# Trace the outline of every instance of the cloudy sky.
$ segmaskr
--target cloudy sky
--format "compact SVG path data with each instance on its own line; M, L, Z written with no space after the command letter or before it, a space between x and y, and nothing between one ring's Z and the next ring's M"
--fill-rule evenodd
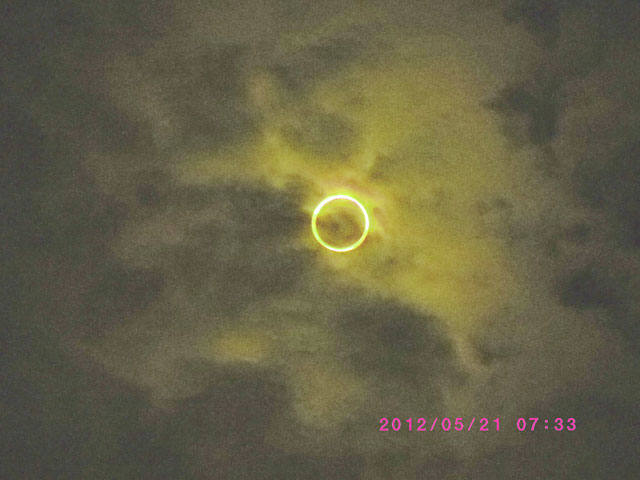
M627 479L639 474L640 400L640 3L621 0L376 0L371 2L270 0L35 1L6 3L0 16L0 471L2 479L252 479ZM311 213L321 200L334 193L355 196L369 212L372 227L364 244L350 253L335 253L321 247L310 232ZM379 432L379 418L500 418L500 432ZM338 244L361 229L361 219L346 207L319 227ZM576 418L576 431L517 431L518 417Z

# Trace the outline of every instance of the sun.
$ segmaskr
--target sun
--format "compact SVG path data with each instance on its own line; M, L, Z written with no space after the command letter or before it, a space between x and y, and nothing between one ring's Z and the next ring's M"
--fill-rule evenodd
M359 247L364 241L368 234L370 222L369 217L363 205L355 199L347 195L340 194L328 197L318 204L313 213L311 223L312 231L314 236L320 245L329 250L340 253L352 251ZM330 245L323 240L319 234L317 227L317 218L324 206L333 201L338 199L347 200L358 206L364 217L365 224L363 232L359 239L354 243L346 247L341 247L341 248Z

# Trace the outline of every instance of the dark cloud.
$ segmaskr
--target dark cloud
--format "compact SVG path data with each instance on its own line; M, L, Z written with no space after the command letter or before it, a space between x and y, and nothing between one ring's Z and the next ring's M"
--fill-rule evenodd
M550 0L518 0L509 2L503 11L504 18L510 22L522 23L528 31L541 38L544 44L552 47L556 44L560 31L560 11L562 7L562 2Z
M355 26L348 34L341 32L339 37L327 38L318 41L297 52L294 56L286 59L272 67L272 69L286 91L295 95L303 94L318 85L322 80L335 75L357 62L361 62L367 60L367 54L371 54L375 43L366 44L364 39L368 39L366 30Z
M358 132L349 121L334 114L312 111L301 115L300 121L285 125L283 132L284 137L297 149L329 162L344 162L354 150L358 139Z
M614 269L601 263L588 263L568 272L560 278L558 288L561 304L583 311L593 309L604 311L606 315L602 321L606 326L620 332L625 339L636 348L639 346L638 340L640 331L634 312L634 299L631 290L631 272L627 269Z
M390 301L368 299L367 303L357 302L352 309L346 311L340 318L340 328L352 351L348 359L359 373L388 380L411 383L416 376L428 371L432 381L436 382L437 377L449 368L454 359L451 343L439 329L437 319L423 315L403 305Z
M293 200L286 195L255 186L236 184L228 184L215 187L192 187L157 193L158 198L165 198L165 205L180 209L186 218L202 209L214 212L214 220L194 221L185 226L183 241L176 245L167 247L162 253L161 268L179 284L183 283L196 291L205 291L215 299L210 302L211 308L220 312L236 312L243 309L247 304L260 298L285 292L294 286L303 272L305 260L301 253L292 249L288 239L301 228L302 219ZM162 220L163 210L161 206L156 215Z
M246 462L247 457L262 457L273 455L264 445L264 438L273 416L278 414L286 407L288 400L288 393L281 379L275 378L267 371L223 369L218 370L209 368L209 379L207 387L200 393L181 402L166 422L163 434L172 437L172 444L187 457L197 461L189 467L195 470L191 474L196 478L237 478L241 471L258 473L260 462Z
M518 122L514 123L514 119L522 119L525 130L524 134L527 141L536 145L544 144L552 140L557 133L559 116L562 112L562 79L545 68L538 71L533 77L522 84L510 86L503 90L498 98L491 102L491 107L505 115L507 132L514 136L518 143L523 143L522 132L518 131Z
M80 478L90 475L116 475L121 478L147 478L146 465L128 454L131 446L126 440L145 428L141 421L147 404L145 393L105 373L101 367L82 356L71 356L58 347L56 337L43 335L33 328L29 329L23 326L4 338L2 344L3 359L0 374L0 404L2 408L1 423L3 432L0 442L1 470L3 478ZM149 447L150 458L162 456Z
M640 142L635 142L614 152L611 159L606 162L598 158L588 158L581 162L576 169L577 186L581 195L592 207L606 212L617 221L620 234L622 241L629 246L636 248L640 247Z
M539 41L542 47L553 52L568 62L567 67L574 73L583 73L602 61L607 50L616 40L627 35L634 30L633 24L638 12L637 3L632 0L615 0L606 4L596 1L570 0L512 0L507 2L503 10L503 17L509 22L523 25L526 30ZM584 62L583 67L572 70L577 65L576 60ZM572 59L567 56L569 50L577 57ZM582 43L577 44L576 40Z
M488 335L483 335L479 338L474 340L473 343L479 362L484 365L492 365L496 363L508 361L519 354L517 347L511 345L507 345L491 337L489 333Z
M160 272L146 269L129 269L117 264L107 266L96 273L83 296L84 302L84 308L82 314L82 324L77 326L83 330L92 331L93 334L100 333L100 329L111 328L137 312L146 308L161 295L165 283L165 279Z
M242 45L224 44L201 49L179 49L175 51L163 52L156 60L148 65L142 65L146 77L152 82L158 81L158 99L169 112L172 124L167 132L172 137L161 140L167 147L196 152L208 151L233 142L240 142L256 130L257 119L247 106L243 84L243 71L242 56L245 50Z
M588 265L570 274L568 278L564 279L561 283L560 289L561 300L563 304L576 308L592 308L599 307L603 308L615 306L621 299L621 294L616 291L615 283L615 279L608 275L606 271L593 265Z

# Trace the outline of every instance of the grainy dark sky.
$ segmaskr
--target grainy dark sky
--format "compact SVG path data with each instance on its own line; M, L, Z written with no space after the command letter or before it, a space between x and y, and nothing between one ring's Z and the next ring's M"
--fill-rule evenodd
M636 1L507 0L399 1L58 1L3 4L0 17L0 479L36 479L279 479L632 479L640 475L640 386L640 4ZM321 248L310 233L310 213L325 196L350 193L365 205L372 219L367 241L354 252L337 254ZM501 432L378 432L380 417L501 418ZM576 418L575 432L517 432L517 417Z

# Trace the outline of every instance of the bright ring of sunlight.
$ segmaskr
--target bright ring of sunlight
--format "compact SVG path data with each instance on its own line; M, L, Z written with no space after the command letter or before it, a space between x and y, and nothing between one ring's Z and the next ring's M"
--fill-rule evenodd
M336 252L346 252L354 250L363 243L368 234L369 226L369 217L363 205L355 199L346 195L334 195L324 199L315 209L312 216L312 231L319 244L330 250ZM363 213L365 221L365 225L364 230L360 238L356 242L349 246L343 248L339 248L329 245L319 235L316 224L319 213L326 204L337 199L342 199L350 201L357 205Z

